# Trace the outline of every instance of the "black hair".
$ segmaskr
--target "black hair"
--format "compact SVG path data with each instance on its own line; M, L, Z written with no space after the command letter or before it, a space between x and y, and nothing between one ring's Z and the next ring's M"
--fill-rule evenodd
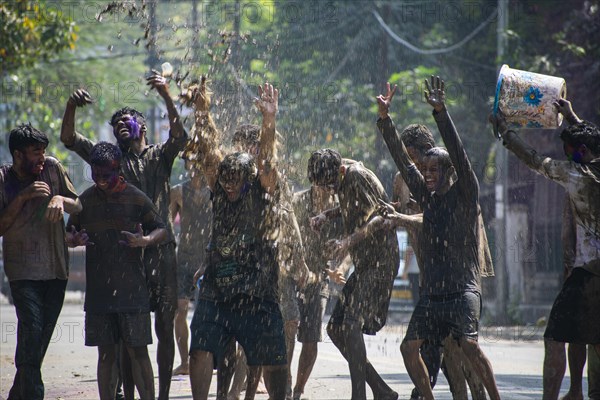
M342 161L341 155L333 149L326 148L324 149L316 150L311 155L308 162L307 172L307 176L310 182L316 184L330 184L335 182L339 173Z
M29 123L19 125L10 131L9 136L9 151L14 157L14 151L17 150L22 151L28 147L33 145L40 144L46 147L48 146L49 142L48 136L43 132L35 128Z
M224 157L224 159L220 162L218 170L218 177L226 176L236 173L242 173L242 178L249 182L253 182L257 179L258 171L254 158L250 154L243 152L235 152Z
M122 153L119 147L111 143L105 141L101 141L94 145L91 151L90 156L90 163L92 166L115 167L120 168L120 165L122 157Z
M581 145L585 145L590 151L596 155L600 155L600 131L597 126L587 121L582 121L582 122L571 125L567 127L561 132L560 137L564 142L574 147L578 147Z
M437 159L439 167L442 168L444 175L448 169L453 167L452 161L446 149L442 147L433 147L425 152L424 157L433 157Z
M432 133L427 126L419 124L411 124L404 129L400 135L401 139L406 147L412 147L423 153L432 148L435 147L435 141Z
M135 117L140 126L146 124L145 116L140 112L136 110L129 107L125 107L118 110L113 114L109 123L113 127L115 127L120 119L125 115L130 115L133 117Z
M260 142L260 126L252 124L244 124L237 127L232 138L232 142L234 145L239 144L246 148L247 146L258 145Z

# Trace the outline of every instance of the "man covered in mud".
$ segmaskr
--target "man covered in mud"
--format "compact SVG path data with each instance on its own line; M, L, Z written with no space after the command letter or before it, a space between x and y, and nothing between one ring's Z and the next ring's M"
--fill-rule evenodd
M213 211L211 241L208 249L207 264L191 326L192 338L190 349L190 376L193 398L197 400L208 398L213 367L223 359L226 348L233 338L243 346L250 369L263 368L270 397L274 400L285 400L287 376L286 349L282 318L278 303L278 269L276 242L279 232L278 202L280 178L276 165L277 161L275 124L278 107L278 91L267 83L259 88L259 97L255 103L263 117L260 139L260 147L257 157L244 152L236 152L223 156L219 147L220 137L209 112L210 102L204 79L194 97L195 117L195 132L191 148L196 149L197 161L206 175L208 184L212 191ZM223 397L227 393L217 393Z
M47 135L29 124L16 126L8 135L8 146L14 163L0 167L0 234L2 238L4 270L9 281L18 323L15 363L16 371L13 384L8 394L8 399L23 399L40 400L44 398L44 385L41 372L43 360L49 345L63 304L68 275L68 254L65 242L64 212L71 213L78 212L82 208L74 188L64 168L57 159L44 155L49 142Z
M168 89L167 80L154 70L147 80L148 85L157 91L164 101L167 108L170 129L168 139L162 144L147 144L147 126L143 114L128 107L118 110L112 117L110 123L117 142L123 153L121 164L121 170L125 180L144 192L155 204L162 219L167 225L167 238L161 244L147 247L144 252L144 262L150 295L151 308L155 313L155 331L158 339L157 356L159 379L158 399L168 400L175 352L174 333L174 317L177 307L177 286L175 240L169 216L170 178L172 166L179 152L183 150L188 138ZM77 107L82 107L93 102L88 93L82 89L78 89L70 97L67 103L61 129L61 140L69 150L76 152L83 160L89 163L93 142L75 131L75 115ZM133 395L130 377L127 373L128 369L126 364L124 370L125 396Z
M292 204L292 194L286 181L286 177L282 174L279 187L279 201L278 208L280 217L277 258L279 267L279 303L284 323L284 328L286 339L288 370L288 382L286 390L286 399L292 400L292 387L291 366L300 316L297 294L297 290L303 288L309 280L314 282L316 275L311 274L304 260L303 243L302 239ZM244 151L257 158L260 151L260 143L261 127L253 124L245 124L238 127L234 133L232 143L236 151ZM239 398L242 380L239 374L244 372L245 358L240 348L235 364L236 376L228 397L232 399ZM227 386L230 379L230 368L223 368L225 374L219 375ZM247 379L251 386L255 384L258 377L250 375ZM278 139L277 144L282 145ZM246 398L250 397L248 392Z
M573 343L577 345L589 344L594 346L596 353L600 353L600 321L597 317L600 303L600 201L600 130L593 124L581 120L566 110L572 108L561 98L555 105L565 115L571 125L562 130L560 134L567 161L561 161L541 156L521 139L515 131L509 129L502 114L490 118L494 129L502 139L505 147L512 152L532 170L561 185L567 191L575 222L575 256L572 269L564 283L553 305L544 337L545 341L545 353L543 373L544 400L553 400L558 398L561 384L566 368L565 343Z
M143 261L143 248L161 242L167 236L167 232L151 200L141 191L125 181L120 174L120 168L122 153L118 146L107 142L100 142L91 149L90 160L94 185L83 192L80 198L83 208L81 212L70 216L68 223L69 230L66 240L70 247L86 246L86 285L84 309L85 313L85 345L98 347L97 380L100 400L114 400L118 381L117 367L119 347L130 356L133 381L141 399L155 399L154 377L148 352L147 345L152 343L150 307Z
M434 147L426 152L423 162L423 174L417 169L398 135L390 117L380 118L377 123L396 164L415 199L423 210L423 226L419 238L419 244L422 261L421 297L412 315L401 349L407 371L422 396L426 399L433 399L428 372L419 352L421 345L426 341L434 342L451 334L456 340L478 373L491 399L500 399L490 363L483 353L477 341L481 301L479 247L479 185L464 148L446 108L444 86L442 79L431 77L431 87L427 81L426 100L434 108L433 114L447 149ZM387 92L377 98L380 109L388 110L395 91L388 84ZM457 180L453 179L455 173Z
M424 343L420 350L424 362L427 367L432 388L435 386L440 367L441 366L448 381L454 399L468 399L467 382L474 400L485 399L485 389L481 381L455 340L450 336L445 338L441 338L435 343ZM435 146L435 141L430 129L423 125L413 124L406 127L400 135L401 139L417 169L423 173L425 153ZM400 172L394 177L394 194L396 211L409 215L422 215L422 210L413 197ZM494 276L493 266L487 238L482 217L479 213L479 259L481 267L481 276ZM423 265L423 261L418 240L422 225L418 224L416 229L408 229L408 236L419 267ZM380 102L379 107L379 118L384 119L388 117L388 109ZM411 399L419 399L419 392L415 387L411 395ZM417 295L415 305L418 300L419 296ZM443 360L442 357L442 344L443 346ZM420 288L420 284L416 283Z
M344 287L340 299L333 312L327 327L327 333L348 363L352 385L352 400L366 399L366 384L368 383L377 399L397 399L398 395L384 381L367 358L363 334L374 335L385 326L392 288L399 266L399 251L395 231L383 229L383 218L375 214L381 201L389 201L380 182L373 172L364 167L362 163L342 158L337 151L330 149L324 149L312 154L315 158L311 173L314 177L313 183L339 196L339 207L327 210L312 218L311 224L317 231L325 222L341 215L343 220L345 237L328 243L329 259L339 259L349 252L355 268Z
M315 185L315 164L322 154L316 150L308 160L307 173L308 179L311 184L310 189L294 193L293 204L302 237L305 261L312 272L321 277L318 281L307 285L303 288L299 299L300 319L298 330L298 340L302 345L298 363L298 368L296 380L293 391L293 400L300 400L302 394L316 361L318 352L318 343L322 341L322 323L329 294L329 279L339 284L345 283L345 272L352 265L348 257L343 260L328 260L325 250L325 242L343 236L343 223L341 215L327 222L316 235L310 226L310 219L322 212L339 206L336 196L326 187Z

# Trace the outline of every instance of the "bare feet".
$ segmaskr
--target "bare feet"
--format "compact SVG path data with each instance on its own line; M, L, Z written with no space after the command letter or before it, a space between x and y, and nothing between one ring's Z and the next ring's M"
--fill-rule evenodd
M181 364L173 370L173 376L178 375L189 375L189 365L187 365Z

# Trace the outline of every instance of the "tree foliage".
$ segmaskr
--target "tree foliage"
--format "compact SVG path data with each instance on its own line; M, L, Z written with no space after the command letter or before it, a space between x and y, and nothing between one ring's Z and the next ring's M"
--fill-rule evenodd
M65 49L73 49L77 40L76 27L71 18L58 10L48 6L46 1L13 0L0 2L0 63L1 67L0 76L26 66L30 66L41 60L47 59L54 56L59 52Z
M582 117L598 122L598 78L600 71L598 1L513 0L509 2L509 40L504 59L497 60L497 18L493 18L498 2L444 1L249 1L136 1L84 4L74 7L66 20L57 5L55 14L74 31L74 23L79 27L77 46L57 55L57 47L41 50L52 56L32 55L40 60L37 64L25 63L4 79L3 103L10 105L3 110L8 125L28 119L57 136L63 109L70 93L77 87L87 87L97 102L78 112L77 129L92 137L101 136L113 111L127 104L149 115L163 103L144 86L144 75L167 60L176 68L170 89L174 96L205 73L215 94L213 110L217 124L228 136L238 124L260 120L252 104L257 84L269 80L281 90L278 128L285 140L284 157L294 180L302 182L308 153L318 147L332 147L374 169L389 189L395 167L375 128L376 112L375 99L387 81L400 85L391 113L399 128L412 123L426 123L436 132L430 108L423 100L423 80L433 73L447 80L449 109L478 174L482 177L494 143L486 119L490 109L499 65L507 62L511 67L566 77L570 97ZM426 52L418 52L395 41L375 18L377 12L394 33ZM151 140L156 140L159 131L165 132L166 120L158 110ZM425 55L427 50L449 48L461 42L454 50ZM58 33L53 43L65 43L65 36ZM59 144L54 151L65 152ZM477 34L462 44L478 28ZM191 110L181 109L184 116Z

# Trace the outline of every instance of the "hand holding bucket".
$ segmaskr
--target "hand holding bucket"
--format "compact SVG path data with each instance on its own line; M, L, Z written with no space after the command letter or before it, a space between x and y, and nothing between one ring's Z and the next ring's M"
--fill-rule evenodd
M562 116L553 104L562 98L566 98L566 84L563 78L512 69L506 63L500 70L496 88L493 113L495 117L500 113L504 115L509 128L557 128L562 122Z

